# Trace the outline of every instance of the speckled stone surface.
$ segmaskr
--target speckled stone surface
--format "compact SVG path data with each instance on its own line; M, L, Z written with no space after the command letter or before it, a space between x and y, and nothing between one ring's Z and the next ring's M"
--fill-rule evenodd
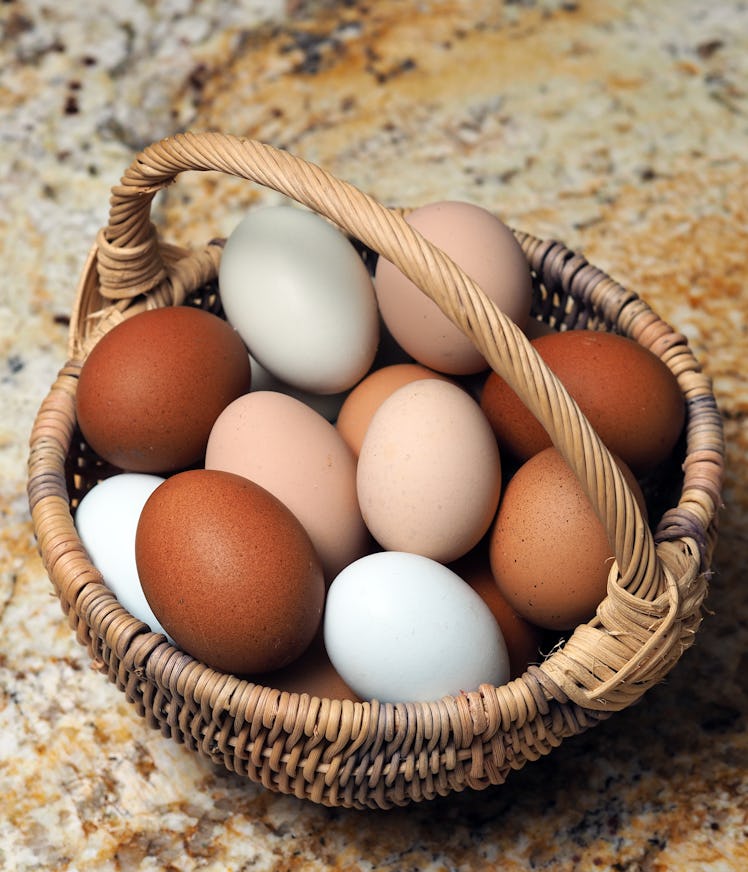
M748 868L748 587L748 380L748 6L739 0L471 2L288 0L48 3L7 0L0 5L0 254L4 274L0 289L0 798L0 868L10 870L426 870L703 870L726 872ZM728 452L725 505L706 618L695 643L668 678L635 706L522 770L501 787L383 813L331 810L265 792L209 765L144 726L117 690L92 669L65 622L36 552L25 496L26 445L34 413L65 358L66 320L86 254L106 216L108 192L141 145L187 128L224 130L292 149L391 204L416 205L434 199L467 199L489 206L512 224L542 236L557 236L638 293L687 335L712 378L725 418ZM190 174L160 197L153 216L169 241L201 243L229 231L245 208L274 194L231 178Z

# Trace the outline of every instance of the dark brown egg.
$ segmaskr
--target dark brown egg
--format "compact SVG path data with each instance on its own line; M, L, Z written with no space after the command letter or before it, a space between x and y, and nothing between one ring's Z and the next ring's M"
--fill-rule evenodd
M577 330L540 336L532 341L532 345L569 392L607 447L638 474L651 470L668 457L676 444L685 420L685 402L675 376L657 356L633 340L614 334L583 330ZM543 427L504 380L495 373L490 373L481 396L481 405L502 447L518 459L525 460L551 444L550 438Z
M178 306L145 311L125 320L107 333L92 349L81 370L76 397L78 422L85 439L97 454L116 466L129 471L160 473L186 468L202 461L211 427L222 410L237 397L249 391L251 374L248 352L237 333L221 318L197 308Z
M324 600L324 581L320 561L304 528L292 513L272 494L248 479L223 471L198 469L181 472L168 479L153 492L142 510L136 533L136 564L145 596L164 629L184 651L216 669L239 674L259 673L281 668L299 657L312 641L320 623Z
M553 446L536 454L521 466L507 486L492 531L489 545L491 570L500 591L515 611L533 624L551 630L566 630L590 619L607 592L607 581L614 555L605 530L576 476L558 451ZM618 464L643 514L645 510L644 498L635 477L622 461Z

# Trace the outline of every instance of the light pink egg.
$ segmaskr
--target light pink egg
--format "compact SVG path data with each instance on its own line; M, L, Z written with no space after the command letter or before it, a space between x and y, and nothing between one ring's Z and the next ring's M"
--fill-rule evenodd
M359 509L356 492L356 464L352 452L333 425L320 414L293 397L271 391L257 391L245 395L232 402L219 416L210 435L206 453L206 468L224 470L244 476L268 490L293 512L307 531L322 562L326 578L329 582L342 568L369 551L370 539Z
M523 329L528 321L532 295L530 271L525 257L511 230L491 212L477 205L455 201L446 201L419 207L408 215L407 222L449 256L489 297L503 312ZM469 338L412 282L395 265L380 257L375 271L375 289L382 317L393 337L419 363L443 373L461 375L474 373L486 368L486 362Z

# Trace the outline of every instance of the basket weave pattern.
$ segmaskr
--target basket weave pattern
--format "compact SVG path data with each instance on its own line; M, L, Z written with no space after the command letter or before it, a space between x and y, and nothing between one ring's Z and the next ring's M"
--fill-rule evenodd
M682 336L662 321L642 300L560 243L515 231L534 277L534 315L556 327L616 330L654 351L677 376L688 410L682 482L676 498L651 532L616 464L578 408L523 334L448 257L409 227L403 209L390 209L316 166L265 145L220 134L183 134L150 146L138 156L112 192L108 225L100 232L83 271L71 320L69 358L40 408L31 437L28 494L40 554L71 627L100 670L122 691L151 727L270 789L331 805L383 808L503 782L509 773L634 702L668 673L695 638L707 589L723 475L724 449L721 419L710 385ZM280 691L215 671L178 650L123 609L88 558L72 523L75 507L88 489L112 471L83 442L75 420L75 392L82 361L101 336L116 324L143 309L184 303L219 309L215 281L222 248L218 240L190 252L161 241L149 217L152 197L186 170L219 170L279 191L329 219L371 254L383 254L413 280L468 336L541 421L582 484L607 532L615 554L608 582L608 594L593 620L579 627L548 658L508 684L423 703L386 704L332 700Z

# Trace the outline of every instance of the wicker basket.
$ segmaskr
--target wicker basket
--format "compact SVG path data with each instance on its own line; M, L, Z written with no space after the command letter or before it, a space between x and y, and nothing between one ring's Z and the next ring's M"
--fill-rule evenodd
M329 805L383 808L503 782L509 773L633 703L668 673L692 642L700 622L714 544L724 462L721 420L708 378L701 373L684 337L665 324L642 300L559 243L516 232L534 277L534 315L555 327L617 330L654 351L675 373L687 403L687 425L672 498L651 532L614 462L572 400L521 333L449 259L406 224L403 210L392 210L305 161L257 142L212 133L178 135L143 150L111 193L109 225L100 232L83 272L71 321L69 358L40 408L31 437L28 494L40 553L69 623L99 669L109 677L152 727L269 789ZM123 609L89 560L73 525L73 511L87 489L113 471L89 450L75 424L75 390L82 362L101 334L142 308L187 303L221 311L215 281L222 248L219 240L191 252L160 242L149 217L152 197L185 170L220 170L277 190L323 215L349 234L370 264L379 252L397 265L469 335L495 370L511 384L544 425L585 488L614 545L616 559L609 576L608 593L592 621L576 628L545 660L506 685L421 703L393 704L331 700L273 689L213 670L181 652Z

